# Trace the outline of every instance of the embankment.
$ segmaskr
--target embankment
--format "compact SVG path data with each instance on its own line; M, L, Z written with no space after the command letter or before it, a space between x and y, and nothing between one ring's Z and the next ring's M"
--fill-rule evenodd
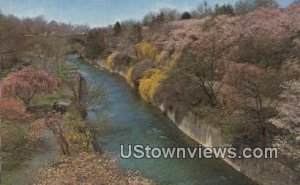
M259 184L266 185L294 185L299 183L299 178L298 174L286 165L280 162L276 159L254 159L224 159L228 164L238 171L244 174ZM163 103L159 103L154 106L161 110L170 119L174 122L181 131L192 138L199 143L206 147L223 147L230 146L232 143L227 143L223 137L221 128L205 122L202 118L191 112L186 113L182 118L183 119L178 119L177 110L173 108L172 110L167 108ZM105 60L100 60L96 61L88 61L97 68L109 69L107 65ZM110 71L124 77L128 69Z

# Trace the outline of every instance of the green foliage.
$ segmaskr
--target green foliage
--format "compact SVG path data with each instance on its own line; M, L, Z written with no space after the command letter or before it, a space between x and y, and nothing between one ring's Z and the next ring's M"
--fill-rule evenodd
M30 157L31 149L29 146L29 143L27 139L28 129L28 125L24 124L18 124L10 122L6 122L2 119L0 123L1 149L0 153L2 162L1 167L2 168L1 175L1 183L6 184L12 184L13 179L14 181L15 174L18 170L20 166L24 161Z
M109 117L103 112L99 111L96 115L97 117L97 121L87 122L81 117L81 115L75 107L71 107L68 111L63 119L62 124L63 127L65 131L66 136L71 143L72 144L79 144L79 146L85 146L86 149L89 149L90 143L94 144L96 136L97 137L101 137L109 132L111 127L111 121Z
M68 74L68 70L66 68L62 68L60 69L59 69L58 73L58 77L63 81L67 80Z
M44 97L39 98L35 100L33 100L33 103L32 101L31 106L49 106L49 107L53 105L53 103L57 101L57 98L56 97L46 96Z
M73 107L71 107L64 118L63 117L62 125L64 129L66 136L71 143L84 143L85 141L84 133L80 132L80 129L85 127L85 123L86 124L80 113Z
M0 130L2 142L1 145L3 151L17 150L23 148L24 150L24 146L28 144L27 139L26 141L26 136L28 132L28 125L24 124L18 124L10 122L6 122L6 121L2 119L1 123L0 121L1 126L1 130Z
M157 69L147 69L149 70L145 71L143 78L140 80L139 91L140 94L144 100L154 103L154 98L157 92L157 91L161 84L166 78L166 72L165 70Z

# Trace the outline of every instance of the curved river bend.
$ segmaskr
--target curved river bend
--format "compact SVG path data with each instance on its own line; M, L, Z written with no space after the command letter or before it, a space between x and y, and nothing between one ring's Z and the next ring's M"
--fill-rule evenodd
M136 170L140 171L142 175L160 184L204 185L251 185L256 184L244 176L237 172L223 161L219 159L126 159L120 159L120 144L138 144L149 145L153 147L194 147L199 146L196 142L189 138L179 131L175 125L159 111L146 103L126 84L125 80L104 70L98 70L85 62L75 55L70 57L70 60L79 66L81 75L88 81L92 81L95 83L104 85L107 91L108 98L110 102L110 116L112 120L113 131L108 135L101 138L101 144L107 152L121 162L120 164L123 169ZM89 119L95 119L93 114L89 114Z

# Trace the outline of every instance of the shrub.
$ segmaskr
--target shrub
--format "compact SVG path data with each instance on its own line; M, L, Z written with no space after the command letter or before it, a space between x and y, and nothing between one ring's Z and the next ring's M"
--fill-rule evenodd
M231 142L233 147L237 148L238 150L239 151L245 147L252 147L250 148L261 146L264 139L261 135L259 127L254 122L254 121L248 118L241 115L236 115L235 113L233 117L231 112L231 116L228 116L224 119L228 121L228 123L224 125L222 125L223 133L226 128L228 133L225 132L224 134L227 134L227 139Z
M79 131L81 127L82 129L85 125L86 124L81 116L81 115L76 109L72 107L68 112L62 121L62 124L66 132L66 136L71 143L84 143L84 137Z
M132 85L132 80L133 76L132 78L134 67L135 66L133 66L129 68L126 76L126 79L129 84Z
M133 88L137 88L139 84L139 80L143 77L144 72L148 69L153 67L154 66L152 62L148 60L142 62L137 64L130 68L129 69L127 73L126 78L128 82Z
M44 139L44 135L43 134L46 127L45 122L44 124L44 119L40 118L42 119L38 119L34 121L30 124L30 128L29 130L28 137L27 135L29 141L34 145L36 145Z
M3 55L2 57L1 55L2 59L0 65L0 70L9 69L13 68L18 62L18 59L14 56L7 56Z
M158 53L158 52L157 48L150 43L145 41L143 42L142 42L138 44L137 43L137 47L139 55L140 55L144 58L151 59L151 60L155 60L155 58Z
M182 51L176 50L172 55L170 58L170 61L168 61L168 65L171 67L175 67L178 66L178 65L182 59L182 55L183 55Z
M95 141L96 137L102 136L108 132L110 131L110 122L111 124L109 117L103 111L95 112L97 117L97 121L90 122L86 122L81 116L80 112L74 107L70 107L70 108L67 113L64 117L62 121L62 126L65 131L66 136L72 145L73 144L81 144L79 145L85 144L85 148L88 149L90 148L90 144L95 144ZM95 146L98 147L100 146Z
M169 55L167 51L161 51L156 57L156 58L155 62L159 65L165 65L167 61Z
M107 57L107 61L108 67L112 72L114 64L112 64L116 62L114 61L117 60L118 56L120 53L116 52L115 52L111 54Z
M163 81L164 80L166 79L166 71L159 69L155 69L151 68L153 69L149 69L144 73L144 77L140 80L139 91L139 92L144 100L154 103L154 98L159 87Z
M23 103L19 100L14 98L9 97L11 98L0 98L0 117L6 119L4 120L15 121L22 120L30 115L27 113L26 112L26 108Z
M126 70L124 69L128 67L135 61L132 58L119 52L115 52L111 54L110 54L107 59L108 68L112 71L119 70Z
M63 68L58 71L58 75L61 80L66 81L68 76L68 70L67 69L63 67Z
M191 80L191 76L183 70L179 69L177 70L173 70L168 73L168 77L162 82L155 96L155 102L164 105L167 110L176 112L176 120L180 120L185 114L188 110L192 110L195 107L203 106L207 105L209 101L207 97L200 86L195 81Z
M26 106L28 106L32 98L37 95L50 92L59 85L59 81L45 71L43 70L31 68L24 68L24 69L14 72L10 73L7 77L2 80L0 84L0 96L5 97L15 97L19 98L24 102Z

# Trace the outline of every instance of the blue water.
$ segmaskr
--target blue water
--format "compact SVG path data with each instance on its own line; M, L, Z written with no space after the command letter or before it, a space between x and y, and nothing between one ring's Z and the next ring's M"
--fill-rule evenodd
M75 56L70 56L70 60L77 64L83 77L87 80L102 85L106 88L108 98L110 102L110 106L109 115L112 120L112 131L108 134L100 138L99 141L103 147L110 155L118 160L123 169L127 169L140 171L142 175L160 184L205 185L250 185L255 183L236 171L220 159L153 159L124 159L120 158L120 144L140 144L149 145L152 147L195 147L199 144L188 137L178 130L174 124L160 112L140 99L140 97L127 85L125 80L104 70L98 70ZM90 119L94 118L90 113Z

